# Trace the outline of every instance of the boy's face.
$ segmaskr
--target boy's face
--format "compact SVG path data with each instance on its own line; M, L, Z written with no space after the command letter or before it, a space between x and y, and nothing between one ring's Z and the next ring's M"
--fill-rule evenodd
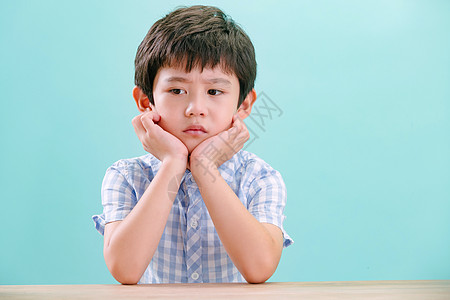
M153 89L154 104L152 108L162 117L158 125L182 141L188 149L189 153L199 144L206 139L230 128L233 116L236 112L239 96L239 82L236 75L224 73L220 67L212 69L204 68L202 72L198 69L192 69L190 73L186 73L184 69L165 67L158 71L154 80Z

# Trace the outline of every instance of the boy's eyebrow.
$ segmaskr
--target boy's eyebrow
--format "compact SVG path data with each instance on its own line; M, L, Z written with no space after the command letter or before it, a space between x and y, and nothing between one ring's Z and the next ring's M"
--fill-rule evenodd
M225 85L230 86L232 85L230 81L226 79L222 78L213 78L205 80L205 82L213 84L221 84Z
M203 82L215 84L217 83L225 85L230 86L232 85L230 81L226 79L222 78L213 78L209 79L203 80L205 81ZM178 82L186 83L190 83L191 81L184 77L174 76L170 76L172 77L168 77L165 81L169 83Z
M185 83L186 81L186 83L190 82L189 80L183 77L171 76L172 77L168 77L165 81L169 83L176 82L181 82Z

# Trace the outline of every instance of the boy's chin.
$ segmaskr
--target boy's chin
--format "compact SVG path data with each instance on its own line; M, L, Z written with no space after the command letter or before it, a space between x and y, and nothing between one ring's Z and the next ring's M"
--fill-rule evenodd
M200 143L195 143L197 144L186 145L186 146L188 150L188 154L190 155Z
M206 138L200 141L192 141L186 142L184 143L187 149L188 149L188 153L189 155L195 150L197 146L201 144Z

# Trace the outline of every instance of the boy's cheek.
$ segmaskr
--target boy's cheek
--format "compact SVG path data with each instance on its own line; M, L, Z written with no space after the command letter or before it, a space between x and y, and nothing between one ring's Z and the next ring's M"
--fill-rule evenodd
M167 125L166 120L162 115L159 121L160 122L155 123L157 124L163 129L167 131L171 130L169 129L171 128L167 128Z
M233 127L234 123L233 125L233 120L231 120L229 124L224 129L219 132L219 133L222 132L226 131Z
M172 128L173 126L173 122L167 121L169 120L162 115L160 121L156 123L159 126L165 131L166 131L173 135L178 136L177 132L177 128Z

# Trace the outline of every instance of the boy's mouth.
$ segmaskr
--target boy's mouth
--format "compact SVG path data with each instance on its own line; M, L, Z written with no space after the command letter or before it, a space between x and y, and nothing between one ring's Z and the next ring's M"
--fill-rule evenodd
M203 126L199 125L192 125L188 127L182 132L193 135L200 135L206 133L208 133L207 132Z

